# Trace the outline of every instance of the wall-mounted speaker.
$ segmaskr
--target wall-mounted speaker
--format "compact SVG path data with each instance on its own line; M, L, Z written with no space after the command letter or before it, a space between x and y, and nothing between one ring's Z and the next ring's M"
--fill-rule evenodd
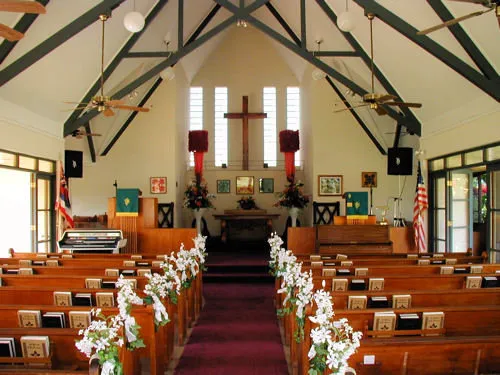
M413 165L413 149L406 147L399 148L388 148L388 154L387 175L412 175Z
M83 178L83 151L67 150L65 152L65 174L66 178Z

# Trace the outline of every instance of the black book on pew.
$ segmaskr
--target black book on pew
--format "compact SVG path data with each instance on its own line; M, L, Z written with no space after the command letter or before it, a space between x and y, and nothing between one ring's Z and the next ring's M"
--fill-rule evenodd
M493 288L498 286L498 278L494 276L484 276L482 282L482 288Z
M423 255L421 256L420 257L420 258L424 259L428 259L431 257L428 255Z
M463 267L457 267L454 269L454 273L457 274L464 274L469 273L467 268Z
M431 264L445 264L445 260L443 259L434 259L436 260L431 260Z
M102 288L105 289L115 289L116 287L116 282L112 281L102 281Z
M0 357L16 357L16 354L15 339L11 337L7 338L0 338Z
M149 262L136 262L136 265L139 266L149 266Z
M366 284L364 279L354 279L352 280L351 281L351 290L365 290L366 288Z
M397 329L400 330L416 330L421 329L421 320L417 313L409 313L407 314L399 314L397 318Z
M92 303L92 297L90 293L76 293L73 297L72 302L73 306L93 306Z
M373 296L369 298L368 305L369 308L388 308L389 306L388 298L385 296Z
M323 265L326 266L335 266L338 265L334 262L324 262Z
M47 312L42 315L42 327L47 328L64 328L66 327L65 320L65 316L63 312Z
M19 273L19 269L6 269L5 272L7 274L17 274Z
M349 276L351 274L349 269L337 269L336 274L339 276Z
M45 261L38 261L34 260L32 263L33 266L45 266Z
M121 275L126 276L134 276L136 275L136 271L134 270L122 270L121 273Z

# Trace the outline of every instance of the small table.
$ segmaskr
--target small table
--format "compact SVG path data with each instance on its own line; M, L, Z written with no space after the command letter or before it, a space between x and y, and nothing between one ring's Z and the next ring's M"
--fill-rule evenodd
M236 222L249 221L253 224L252 225L264 224L266 229L266 235L270 236L273 230L272 220L280 217L280 214L269 214L264 210L229 210L222 214L215 214L213 215L215 219L221 220L221 240L224 244L227 242L232 221Z

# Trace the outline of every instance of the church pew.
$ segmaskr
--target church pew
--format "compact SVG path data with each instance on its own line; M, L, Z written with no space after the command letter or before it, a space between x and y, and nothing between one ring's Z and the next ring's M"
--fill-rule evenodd
M358 258L349 258L343 261L352 261L354 266L363 267L367 267L377 265L418 265L418 259L410 258L395 258L389 257L383 258L362 257ZM484 264L484 257L473 256L471 257L453 257L457 260L457 264ZM341 264L342 260L330 259L332 260L325 259L320 261L326 266L339 267ZM311 261L309 258L298 258L296 261L301 262L305 265L310 265ZM437 261L444 258L429 258L430 262Z

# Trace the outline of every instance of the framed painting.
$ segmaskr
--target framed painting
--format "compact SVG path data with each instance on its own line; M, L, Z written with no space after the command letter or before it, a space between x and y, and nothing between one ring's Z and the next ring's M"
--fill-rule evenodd
M274 178L260 178L259 181L259 193L274 193Z
M150 177L150 193L153 194L166 194L167 192L167 177Z
M364 187L370 188L371 187L377 187L377 172L362 172L361 177L361 186Z
M339 175L318 175L318 196L338 196L343 194L343 176Z
M217 180L217 193L221 194L222 193L230 193L230 180L228 179L224 179L220 180Z
M236 177L236 194L243 195L250 195L254 194L254 177L252 176L240 176Z

